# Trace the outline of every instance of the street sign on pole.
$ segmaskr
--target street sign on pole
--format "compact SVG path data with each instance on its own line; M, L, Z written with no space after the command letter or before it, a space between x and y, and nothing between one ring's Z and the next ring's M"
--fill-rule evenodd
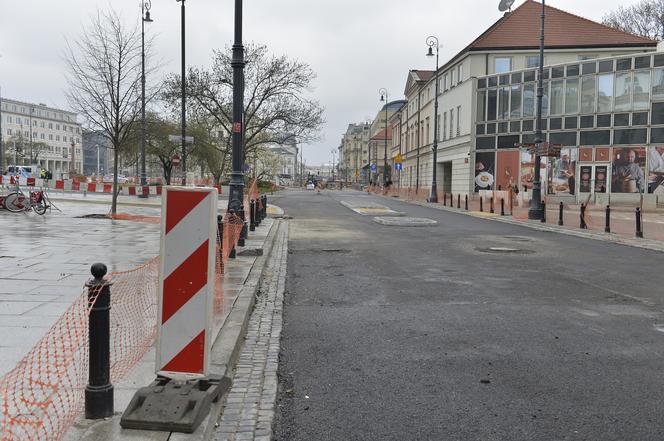
M176 166L180 165L181 161L181 158L177 155L176 155L172 157L172 163L175 167Z
M371 166L371 172L376 172L377 170L377 165L374 163L372 163Z
M178 135L169 135L169 141L176 144L180 144L182 139L182 137ZM195 139L191 136L185 136L185 143L189 144L193 144Z

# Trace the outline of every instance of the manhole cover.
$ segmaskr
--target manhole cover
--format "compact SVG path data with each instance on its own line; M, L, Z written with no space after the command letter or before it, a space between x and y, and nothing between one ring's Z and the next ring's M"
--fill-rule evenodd
M507 247L490 247L488 248L477 248L477 252L478 251L486 253L507 254L531 254L535 251L524 249L515 248Z

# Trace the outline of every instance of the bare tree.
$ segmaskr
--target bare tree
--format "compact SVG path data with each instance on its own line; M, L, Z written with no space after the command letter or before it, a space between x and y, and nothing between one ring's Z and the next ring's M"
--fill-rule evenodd
M305 96L311 89L315 74L307 64L280 56L270 55L266 46L253 44L247 46L245 76L245 138L244 151L245 159L253 156L253 152L263 146L274 143L305 142L316 140L323 122L323 109L318 102ZM190 69L186 85L191 114L204 114L211 119L219 135L222 160L230 157L232 137L232 104L233 93L231 57L231 50L214 50L213 55L213 65L211 69ZM180 76L170 76L165 85L164 98L174 106L180 101Z
M664 14L664 3L660 0L641 0L637 3L626 7L621 5L615 10L605 15L602 20L603 24L619 29L623 31L655 40L659 40L663 39Z
M67 77L69 88L67 96L71 106L82 115L89 127L102 133L109 141L114 151L112 213L116 214L117 208L119 155L132 141L132 128L140 114L141 104L141 35L138 25L127 26L115 10L97 12L83 30L81 37L71 45L68 41L65 56L69 69ZM150 52L151 40L146 42L146 58ZM153 72L154 68L148 68L146 73Z

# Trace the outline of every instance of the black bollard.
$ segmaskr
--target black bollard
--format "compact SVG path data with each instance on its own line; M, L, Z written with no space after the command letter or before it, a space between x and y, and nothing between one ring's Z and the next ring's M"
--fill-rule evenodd
M583 229L587 229L587 225L585 219L585 215L586 207L584 203L581 204L580 215L580 228Z
M468 203L468 195L465 195L465 209L467 212L469 208Z
M89 305L92 305L89 315L89 381L85 389L85 419L100 419L112 417L114 408L113 397L113 387L110 381L110 289L111 283L103 279L107 272L107 266L101 263L95 263L91 268L91 272L94 278L87 282Z
M264 195L263 198L263 207L262 212L263 210L263 214L262 218L264 219L267 218L267 212L268 200L267 195Z
M501 216L505 216L505 203L504 198L501 198Z
M240 237L237 244L240 247L245 247L245 242L248 237L248 226L246 221L246 217L245 210L246 207L242 206L240 210L238 215L242 221L242 228L240 233Z
M606 206L605 221L605 231L606 233L610 233L611 232L610 223L610 218L611 210L609 205Z
M251 199L250 203L249 230L251 231L255 231L256 227L256 201Z
M457 197L457 208L460 209L461 207L461 201L460 194L458 194Z
M443 202L444 206L447 206L447 195L444 191L443 196Z
M542 214L541 223L546 223L546 206L545 201L542 201L541 206L542 204Z
M494 207L494 200L493 195L490 200L490 213L494 214L493 213L495 212Z
M559 207L559 215L558 224L559 226L563 226L564 222L563 221L563 214L564 206L563 202L560 202Z
M642 215L641 210L638 206L636 209L636 237L639 238L643 238L642 223Z
M483 212L483 198L481 195L479 200L480 204L480 212Z

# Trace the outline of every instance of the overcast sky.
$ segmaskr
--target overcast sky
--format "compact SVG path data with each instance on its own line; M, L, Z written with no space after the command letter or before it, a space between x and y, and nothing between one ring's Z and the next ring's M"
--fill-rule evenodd
M432 61L425 57L427 35L437 35L442 44L441 65L463 48L500 17L497 0L467 0L456 2L449 0L244 0L244 40L266 43L272 52L287 55L310 64L317 73L313 94L326 109L326 122L320 143L304 146L305 161L310 164L329 162L349 122L359 122L374 116L380 108L378 89L384 87L390 91L390 100L402 98L408 69L433 69ZM97 8L107 8L110 3L128 20L139 21L141 2L132 0L67 0L55 2L44 0L3 1L0 17L0 86L5 97L67 108L62 56L65 38L74 39L80 34L81 27ZM187 47L187 65L208 66L211 50L232 44L234 0L186 0ZM156 35L156 54L167 62L160 76L180 71L180 5L174 0L153 0L151 13L154 20L147 32ZM623 5L633 4L638 0L550 0L547 4L599 22L604 13ZM524 2L516 0L514 8Z

